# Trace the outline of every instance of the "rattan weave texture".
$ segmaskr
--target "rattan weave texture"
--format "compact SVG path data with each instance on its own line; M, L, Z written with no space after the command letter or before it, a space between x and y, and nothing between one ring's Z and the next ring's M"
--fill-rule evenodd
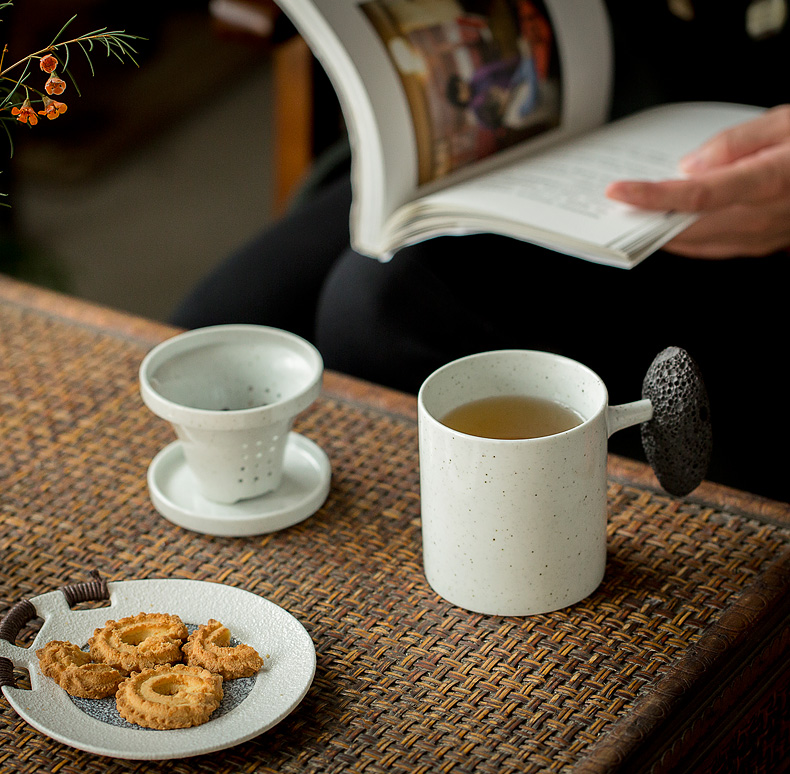
M184 578L215 581L248 589L283 606L304 624L317 646L316 680L302 705L274 730L224 753L156 764L99 758L51 741L27 725L0 698L0 769L4 772L267 772L524 772L603 771L617 762L616 743L629 748L629 716L658 692L672 695L672 682L684 674L693 682L693 664L717 649L735 648L750 621L753 597L771 602L786 587L790 530L786 524L610 481L609 565L604 583L589 599L563 611L526 618L501 618L467 613L438 598L426 583L421 566L416 425L411 419L328 394L300 416L295 429L323 446L333 465L332 489L324 507L306 522L278 533L252 538L221 538L190 533L159 517L149 502L144 473L154 454L173 438L169 427L145 409L137 391L137 367L149 344L7 304L0 313L0 612L21 600L88 577L94 567L107 579ZM32 639L28 629L20 634L20 644Z

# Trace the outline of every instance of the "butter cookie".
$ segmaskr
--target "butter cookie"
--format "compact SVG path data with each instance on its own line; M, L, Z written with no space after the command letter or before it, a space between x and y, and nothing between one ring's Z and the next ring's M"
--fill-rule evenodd
M175 615L158 613L150 614L142 613L115 621L109 619L104 627L96 629L89 642L90 653L94 660L107 664L126 674L137 672L163 664L172 664L182 661L181 645L188 636L188 630L180 618Z
M230 645L230 631L221 623L214 619L209 619L208 623L201 626L189 636L183 647L186 664L199 666L221 675L225 679L233 679L252 676L262 667L263 660L254 648L246 644Z
M120 684L116 694L116 704L119 714L129 722L152 729L175 729L200 725L208 721L223 699L222 677L199 667L177 664L159 666L134 673Z
M124 675L116 669L104 663L95 663L90 655L71 642L54 640L36 651L42 673L53 680L70 695L81 698L96 699L107 697L115 693L120 682L125 679Z

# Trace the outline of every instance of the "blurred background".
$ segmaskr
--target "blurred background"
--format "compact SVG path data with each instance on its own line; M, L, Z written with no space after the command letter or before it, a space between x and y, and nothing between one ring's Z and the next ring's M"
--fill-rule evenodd
M12 122L13 156L0 150L0 188L11 207L0 210L0 271L89 300L163 321L183 295L206 271L267 225L287 204L314 152L312 134L284 180L278 137L298 135L313 109L309 80L298 81L294 68L316 68L305 49L281 57L296 36L270 0L177 0L165 3L119 3L108 0L18 0L0 13L6 65L45 46L74 13L67 38L104 27L140 35L147 40L136 42L138 66L120 63L97 48L92 55L95 76L76 48L70 62L81 96L70 82L62 98L69 110L55 121L40 120L35 128ZM288 69L295 78L285 87L275 85L278 67L280 83ZM298 131L287 127L287 120L297 123Z

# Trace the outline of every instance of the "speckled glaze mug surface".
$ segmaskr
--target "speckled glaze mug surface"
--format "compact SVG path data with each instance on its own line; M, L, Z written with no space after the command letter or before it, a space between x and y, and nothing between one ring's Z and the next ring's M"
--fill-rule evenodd
M419 389L418 402L421 505L424 563L427 580L435 591L450 602L471 611L497 615L531 615L559 609L580 601L596 589L604 576L606 556L606 478L607 438L616 430L651 419L652 407L646 400L619 406L608 407L608 393L602 380L589 368L568 358L532 350L504 350L477 354L449 363L432 374ZM572 429L546 437L511 440L483 438L452 430L439 421L451 410L471 401L499 395L523 395L552 400L576 411L585 421Z
M171 423L182 445L186 462L194 475L202 495L215 502L230 503L259 496L276 489L281 481L288 434L298 413L310 406L320 394L324 363L316 348L300 337L279 329L253 325L219 325L198 329L172 337L151 350L142 361L139 372L141 396L150 410Z

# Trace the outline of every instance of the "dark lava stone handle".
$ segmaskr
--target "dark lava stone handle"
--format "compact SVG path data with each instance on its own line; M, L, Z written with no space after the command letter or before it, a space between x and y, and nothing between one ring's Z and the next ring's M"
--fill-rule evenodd
M644 377L642 397L652 402L653 418L641 425L642 444L648 460L663 488L672 495L685 496L699 485L707 472L712 449L712 434L709 399L699 367L686 351L677 347L669 347L658 354Z

